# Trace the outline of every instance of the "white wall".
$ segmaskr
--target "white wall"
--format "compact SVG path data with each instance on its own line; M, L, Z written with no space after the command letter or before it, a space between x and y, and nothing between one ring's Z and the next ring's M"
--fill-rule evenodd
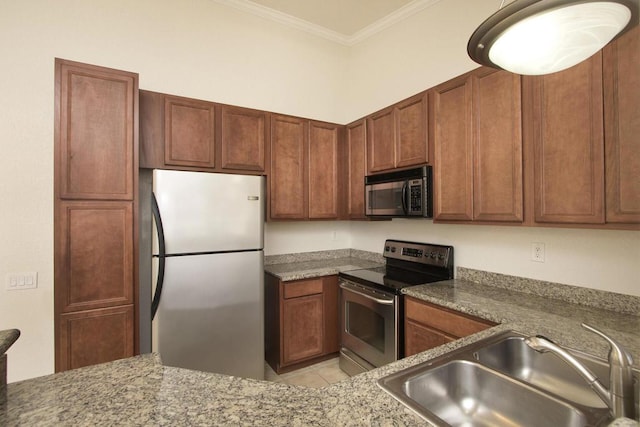
M3 154L0 158L0 329L19 328L23 335L8 352L9 362L8 380L12 382L54 372L53 311L53 154L54 58L58 57L140 73L140 88L336 122L344 117L344 107L340 101L345 81L343 66L348 50L344 47L261 18L249 15L208 0L55 0L9 0L0 2L0 95L0 142ZM38 271L39 281L37 290L5 291L4 284L7 273Z

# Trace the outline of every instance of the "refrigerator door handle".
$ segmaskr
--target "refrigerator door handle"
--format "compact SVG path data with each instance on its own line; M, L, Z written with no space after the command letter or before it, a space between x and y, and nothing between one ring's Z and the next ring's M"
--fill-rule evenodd
M152 192L152 211L156 226L158 241L158 269L156 287L151 306L151 319L153 320L158 309L160 301L164 279L165 263L165 257L166 253L165 248L165 244L164 231L159 209L155 195Z

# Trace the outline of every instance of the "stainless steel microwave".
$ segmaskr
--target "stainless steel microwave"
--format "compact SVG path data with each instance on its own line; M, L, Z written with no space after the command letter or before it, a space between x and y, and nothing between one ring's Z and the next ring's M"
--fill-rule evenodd
M380 174L365 177L365 212L367 216L376 217L413 217L432 218L433 213L432 180L432 166L424 166L423 167Z

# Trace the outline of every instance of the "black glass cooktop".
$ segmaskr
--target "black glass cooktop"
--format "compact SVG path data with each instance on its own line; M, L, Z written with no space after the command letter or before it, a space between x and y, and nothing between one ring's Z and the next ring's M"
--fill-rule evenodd
M364 269L341 272L340 276L350 280L354 282L375 287L379 289L389 291L396 294L400 294L400 290L407 287L431 283L448 279L447 277L439 276L421 272L416 272L390 267L388 266L369 269Z

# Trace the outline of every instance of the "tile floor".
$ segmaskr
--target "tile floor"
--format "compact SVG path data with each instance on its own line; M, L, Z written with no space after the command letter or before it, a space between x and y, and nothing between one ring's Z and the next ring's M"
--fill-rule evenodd
M316 388L324 387L343 380L350 377L340 369L338 365L339 357L321 362L317 364L304 368L280 375L276 374L270 366L265 361L265 380L284 383L292 385L298 385Z

